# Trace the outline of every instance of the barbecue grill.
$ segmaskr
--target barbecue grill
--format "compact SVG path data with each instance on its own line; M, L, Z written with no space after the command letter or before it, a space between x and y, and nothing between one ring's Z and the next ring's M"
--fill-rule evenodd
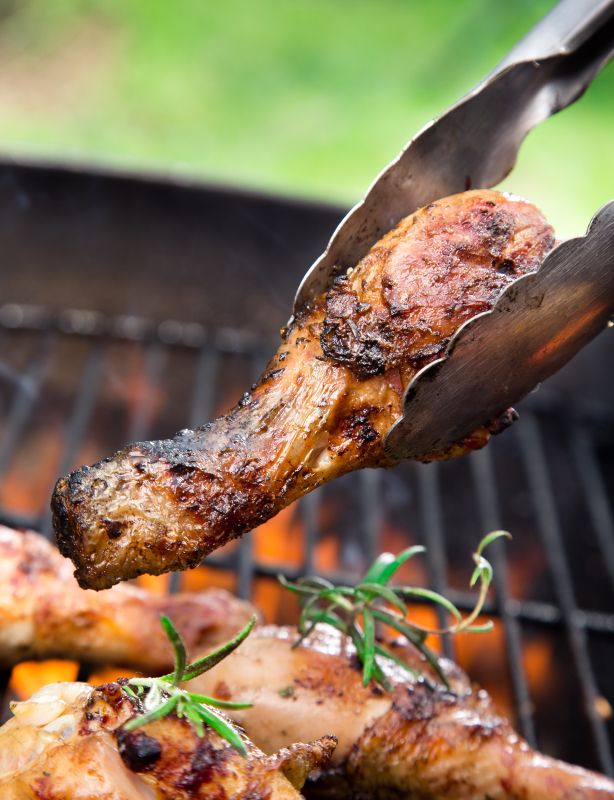
M170 436L181 427L200 425L229 406L254 379L274 350L278 328L286 321L296 287L305 270L322 248L345 210L331 206L155 177L102 173L50 165L0 163L0 245L3 261L0 303L0 522L52 534L48 503L54 479L83 463L91 463L129 441ZM472 606L467 588L471 550L486 531L504 527L514 534L513 542L493 545L494 589L487 613L497 621L493 634L443 641L444 653L457 659L504 706L528 741L546 752L612 775L614 678L614 491L614 377L603 370L612 359L614 340L606 332L562 372L519 405L522 420L481 451L459 461L428 465L407 462L390 471L368 470L345 477L311 494L262 529L206 559L206 579L254 599L274 621L293 622L297 609L279 593L274 576L281 571L291 578L314 570L335 580L354 582L378 551L422 543L428 548L420 578L466 610ZM171 592L195 585L194 574L174 576L155 585ZM5 714L10 697L9 674L0 684Z

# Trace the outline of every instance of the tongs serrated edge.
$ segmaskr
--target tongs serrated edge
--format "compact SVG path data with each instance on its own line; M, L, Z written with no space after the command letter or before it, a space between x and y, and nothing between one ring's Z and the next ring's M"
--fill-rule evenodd
M388 433L386 448L394 456L416 458L442 451L459 441L528 393L540 382L553 374L604 328L614 313L614 205L613 201L603 207L594 217L585 236L563 242L549 253L537 272L519 278L506 288L492 309L467 320L454 335L443 357L423 368L410 383L405 396L406 414ZM440 428L430 423L434 413L449 423Z
M352 209L336 229L326 250L303 278L295 299L295 312L326 291L335 275L355 265L381 237L403 218L419 208L442 197L472 188L489 188L499 183L512 169L521 143L531 129L578 98L614 53L614 0L562 0L508 55L487 79L440 117L423 128L401 153L376 179L361 202ZM402 454L423 455L400 432L407 419L406 415L393 427L387 447L400 456L401 443L409 448ZM412 384L415 392L417 377Z

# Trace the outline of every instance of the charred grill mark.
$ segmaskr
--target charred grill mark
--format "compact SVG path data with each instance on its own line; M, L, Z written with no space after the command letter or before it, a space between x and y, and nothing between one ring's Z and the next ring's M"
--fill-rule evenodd
M478 221L476 227L478 231L485 234L487 242L487 248L492 254L500 255L512 237L515 225L514 220L510 214L504 210L492 211L493 206L486 206L484 203L484 207L477 209Z
M440 692L436 693L425 685L421 685L417 688L412 686L404 687L396 691L391 707L393 711L399 714L401 718L409 722L432 720L439 711L438 707L441 702L446 702ZM454 702L454 695L446 695L448 704Z
M266 374L262 380L262 383L266 382L270 380L273 380L283 374L285 370L284 368L278 368L273 370Z
M202 784L209 784L214 782L217 778L227 774L227 763L231 754L228 748L216 748L208 739L204 739L199 742L190 764L189 769L177 782L177 787L192 793L196 793Z
M324 327L321 338L321 344L323 352L326 358L333 360L340 365L349 367L361 381L382 374L386 371L388 361L383 344L382 337L377 335L378 331L368 331L360 330L355 324L351 326L349 321L340 321L336 322L327 322Z
M374 406L369 406L359 409L357 409L341 420L340 427L343 438L360 446L368 445L379 437L378 433L371 423L371 417L378 413L379 409Z
M498 263L495 258L493 261L493 266L495 266L498 272L506 274L514 274L516 271L516 265L510 258L505 258Z
M344 276L336 279L327 295L327 315L320 337L320 342L324 356L339 364L349 367L361 381L380 374L386 370L389 357L387 353L390 349L390 334L384 321L380 321L372 314L368 314L372 307L370 303L359 302L355 293L349 287L348 277Z
M103 517L101 520L101 524L108 537L111 539L115 539L121 536L123 529L122 523L118 521L114 521Z
M119 752L124 762L129 769L135 772L146 772L152 769L162 754L162 747L159 741L143 732L135 731L130 732L120 728L116 733L116 738Z

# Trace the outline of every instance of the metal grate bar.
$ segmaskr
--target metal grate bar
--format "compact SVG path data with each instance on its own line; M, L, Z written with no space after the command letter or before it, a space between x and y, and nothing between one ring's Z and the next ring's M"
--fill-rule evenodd
M4 474L17 447L22 439L25 428L40 394L40 390L47 370L51 362L56 339L55 335L48 333L41 338L36 354L20 378L18 386L8 415L7 428L0 446L0 477Z
M571 439L571 446L577 468L578 478L584 493L589 513L604 559L604 563L610 583L614 588L614 521L602 475L600 470L592 440L586 429L575 426Z
M177 593L181 591L182 576L182 572L172 572L169 577L169 583L168 587L169 593L173 594Z
M0 668L0 725L4 724L12 715L10 712L9 701L11 698L11 693L9 687L9 683L11 676L11 669Z
M65 475L72 469L79 447L84 438L91 415L96 402L104 364L104 348L101 342L97 342L89 354L83 372L66 433L65 440L65 446L59 466L59 475ZM52 520L50 510L46 507L41 516L39 526L42 533L49 539L52 535ZM48 494L51 495L51 488Z
M493 582L495 587L497 609L503 621L507 653L509 660L511 680L520 729L522 734L531 746L537 745L533 717L533 707L528 688L522 657L521 633L519 623L510 611L510 597L507 578L507 562L503 542L497 541L491 545L489 559L493 562L494 571ZM494 469L491 449L485 448L468 457L473 477L481 523L483 533L501 528L501 516L497 494Z
M236 566L237 582L237 587L236 592L237 596L243 599L250 599L252 592L252 587L255 569L254 570L253 547L253 539L251 532L242 538L238 546Z
M315 552L318 536L317 512L321 499L321 490L317 489L312 492L300 500L298 508L305 527L305 539L304 556L302 570L304 575L311 575L315 573Z
M128 440L131 442L145 440L152 423L153 401L153 391L143 394L138 403L128 431ZM156 342L145 347L145 358L144 371L149 386L154 390L160 385L163 371L167 357L167 349Z
M534 502L535 513L553 578L558 602L561 610L580 684L583 701L601 768L608 775L614 774L614 768L607 731L604 721L597 712L598 690L589 656L586 632L578 620L583 616L576 604L571 577L564 553L564 546L538 423L532 414L525 413L522 424L516 427L521 446L521 450Z
M442 507L438 477L438 465L434 463L429 465L414 464L417 475L419 490L422 527L426 541L426 558L430 574L433 589L443 595L451 598L451 593L447 586L447 568L443 524L441 512ZM454 659L454 647L450 636L442 636L443 654L450 659ZM438 621L441 628L446 627L449 623L447 614L441 607L437 606Z
M358 473L359 487L359 502L361 511L362 529L362 549L367 565L371 564L377 556L379 551L378 545L380 534L382 519L381 501L380 492L381 476L379 472L374 469L366 469Z
M40 520L35 514L26 514L19 512L12 511L4 509L0 509L0 523L9 527L17 529L23 529L38 530L37 525L39 524Z
M189 420L190 427L195 428L208 422L213 414L215 398L216 377L219 363L219 352L208 342L202 349L198 361L195 377L195 381Z

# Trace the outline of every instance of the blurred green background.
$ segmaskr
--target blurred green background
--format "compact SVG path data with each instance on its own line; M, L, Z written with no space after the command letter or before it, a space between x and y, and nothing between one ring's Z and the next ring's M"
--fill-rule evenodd
M66 159L187 174L226 183L304 195L349 204L357 201L375 175L420 127L473 86L554 3L548 0L227 0L0 0L0 151L8 154ZM609 66L579 103L534 131L523 147L517 168L504 186L532 199L544 209L563 235L582 232L595 209L614 195L614 66Z

